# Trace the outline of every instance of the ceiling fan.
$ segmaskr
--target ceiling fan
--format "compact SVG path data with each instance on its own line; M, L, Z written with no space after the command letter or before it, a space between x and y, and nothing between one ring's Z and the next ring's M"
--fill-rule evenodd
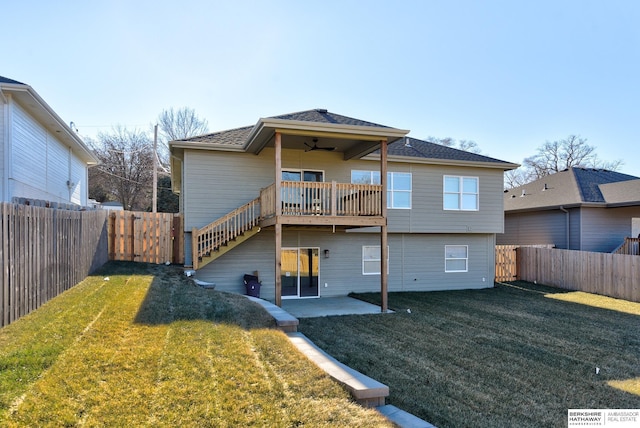
M306 142L303 144L309 148L305 150L306 152L311 151L318 150L333 151L337 148L335 147L321 147L317 146L318 138L314 138L312 139L313 143L313 146L309 144Z

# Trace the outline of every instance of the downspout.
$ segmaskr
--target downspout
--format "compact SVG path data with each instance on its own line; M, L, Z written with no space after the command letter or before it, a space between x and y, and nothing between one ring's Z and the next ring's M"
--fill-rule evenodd
M564 208L563 206L560 206L560 210L566 214L566 249L570 249L570 220L569 211Z

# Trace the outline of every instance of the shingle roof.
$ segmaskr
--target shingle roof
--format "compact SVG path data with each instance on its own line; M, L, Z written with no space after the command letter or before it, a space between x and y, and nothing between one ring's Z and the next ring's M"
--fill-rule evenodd
M607 199L600 186L606 186L615 183L629 182L633 180L639 180L638 177L613 171L598 169L574 167L542 178L518 187L505 191L504 207L506 211L540 209L548 207L553 207L594 203L620 203L625 202L618 193L615 201ZM613 188L609 193L613 194ZM626 201L631 202L632 198Z
M511 165L511 163L486 156L449 147L443 145L409 137L406 137L390 144L388 148L388 155L415 157L430 159L451 160L473 162L480 162L503 163L506 165Z
M429 159L503 164L507 167L514 167L511 163L486 156L457 149L426 141L408 137L405 137L390 144L388 148L388 156L400 156ZM276 119L345 125L390 128L390 127L329 112L323 109L310 110L269 117L269 119ZM189 138L182 141L185 141L238 148L243 146L254 128L252 125Z
M606 202L598 185L626 181L637 179L638 177L633 176L612 171L594 169L572 168L577 184L582 196L582 200L586 202Z
M1 76L0 77L0 83L20 84L23 85L24 85L24 83L11 79Z
M254 126L247 126L245 127L237 128L189 138L183 140L183 141L198 142L208 144L216 144L242 147Z
M321 123L330 123L342 125L363 126L389 128L388 126L381 125L329 112L325 109L314 109L310 110L269 117L269 119L277 119ZM207 144L226 145L234 147L238 147L243 146L252 130L254 126L247 126L245 127L237 128L194 137L183 140L184 141L198 142Z
M341 115L330 112L325 109L314 109L305 111L270 117L272 119L279 119L299 121L322 123L330 123L343 125L364 126L390 128L386 126Z

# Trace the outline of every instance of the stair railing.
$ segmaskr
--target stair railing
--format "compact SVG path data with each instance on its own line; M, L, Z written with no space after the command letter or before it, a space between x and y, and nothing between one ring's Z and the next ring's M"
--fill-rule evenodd
M248 203L232 211L224 216L201 228L192 228L192 235L193 268L198 270L198 264L201 258L206 256L259 224L260 220L260 198L256 198Z

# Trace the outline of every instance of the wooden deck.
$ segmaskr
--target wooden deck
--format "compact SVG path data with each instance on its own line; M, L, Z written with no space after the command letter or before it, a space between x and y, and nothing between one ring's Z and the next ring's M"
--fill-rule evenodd
M278 223L285 225L324 226L328 225L361 227L368 226L380 226L386 224L381 207L382 185L355 184L339 183L333 181L328 183L320 182L303 182L281 181L280 195L277 195L275 183L262 190L260 196L261 218L261 226L266 227ZM275 202L280 199L280 206Z

